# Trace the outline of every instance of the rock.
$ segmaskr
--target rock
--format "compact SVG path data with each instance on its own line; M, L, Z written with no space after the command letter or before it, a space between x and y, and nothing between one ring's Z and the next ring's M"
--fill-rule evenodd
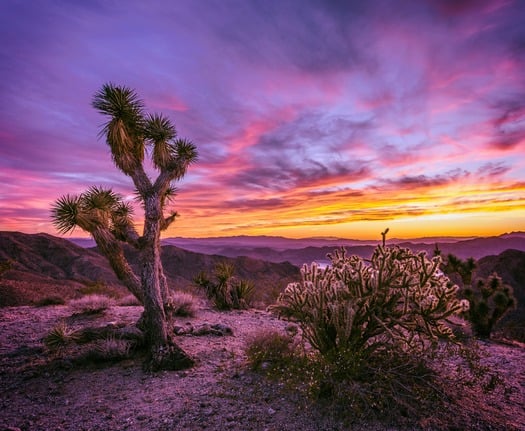
M195 328L190 326L191 330L190 331L186 328L177 325L174 329L175 335L182 335L189 334L197 336L208 335L216 335L220 337L228 335L233 335L233 330L229 326L219 323L212 325L208 323L203 323L202 325Z
M226 325L222 324L215 324L211 326L211 329L218 332L217 336L218 335L222 335L224 336L229 335L233 335L233 331L232 328Z
M192 333L193 335L197 336L208 335L211 331L211 327L209 324L205 323L206 324L203 324L199 327L194 329Z

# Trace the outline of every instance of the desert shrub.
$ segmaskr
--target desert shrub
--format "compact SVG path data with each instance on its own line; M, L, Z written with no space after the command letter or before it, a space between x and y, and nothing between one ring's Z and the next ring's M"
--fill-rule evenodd
M440 257L428 259L424 253L416 253L401 247L386 247L384 243L375 249L371 259L365 260L356 256L347 256L343 248L329 255L331 263L324 271L314 264L302 268L302 282L289 284L272 309L282 317L296 322L301 327L305 347L301 356L306 365L299 369L292 364L287 374L297 388L305 389L318 400L333 405L335 410L354 417L409 421L431 416L437 407L446 405L455 390L467 382L478 384L489 375L478 366L467 348L457 343L449 325L449 319L468 310L468 301L457 299L457 289L439 269ZM494 380L493 375L485 385L488 389Z
M59 296L50 296L40 299L34 304L38 307L50 306L57 305L63 305L66 303L65 299Z
M98 314L115 305L115 300L104 295L92 294L93 295L88 295L78 299L72 300L69 302L69 306L77 313L86 314Z
M187 317L191 317L195 316L196 312L196 300L194 296L190 294L185 292L178 291L172 293L165 305L165 310L169 313L174 316Z
M265 330L257 333L247 340L245 350L250 367L254 370L259 370L264 369L268 371L273 370L277 368L289 366L295 357L297 357L295 344L293 338L288 335L275 331Z
M121 298L116 303L120 306L140 306L142 305L138 299L133 295L129 294Z
M372 356L383 352L420 353L437 345L439 339L450 340L454 337L446 322L447 318L466 310L469 303L456 299L457 286L451 286L447 277L439 270L440 258L427 259L425 253L415 254L408 249L397 247L387 247L380 245L375 250L369 264L357 256L347 257L344 248L329 256L332 264L322 270L314 263L310 266L302 266L302 282L289 284L272 308L282 317L298 322L307 341L327 359L335 358L343 351L348 360L364 363Z
M471 287L467 287L463 289L462 294L469 300L470 307L466 314L472 325L477 336L484 338L490 338L491 333L494 326L505 314L516 305L516 300L513 294L512 287L503 283L501 279L497 274L493 274L485 280L480 279Z
M44 338L43 341L47 348L53 351L57 351L61 350L69 345L78 341L78 332L67 325L67 322L61 321L50 330Z
M205 291L207 298L212 301L216 308L220 310L241 309L245 309L249 307L251 298L254 291L254 285L250 281L237 279L234 275L234 266L226 263L219 263L215 268L214 272L211 278L203 272L194 278L194 283Z
M424 359L410 354L397 351L390 352L383 350L361 362L356 359L354 352L340 351L328 361L322 357L318 357L314 366L310 383L311 394L320 401L331 403L336 410L350 412L351 416L386 420L390 422L404 418L418 418L433 410L445 396L438 384L437 374Z

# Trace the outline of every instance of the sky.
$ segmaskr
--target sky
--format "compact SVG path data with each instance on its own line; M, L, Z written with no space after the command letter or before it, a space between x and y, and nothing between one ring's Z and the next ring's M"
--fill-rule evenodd
M94 94L107 82L132 87L144 101L148 112L166 114L175 123L179 136L191 140L198 148L199 160L179 183L173 208L181 215L162 237L209 237L239 235L276 235L288 237L331 237L374 239L388 226L391 237L404 238L439 235L486 236L525 229L525 0L265 0L1 0L0 13L0 230L58 234L49 217L53 201L65 194L79 194L92 185L110 187L128 200L134 200L132 181L113 166L108 147L100 133L104 118L90 105ZM137 228L141 229L141 209L136 207ZM71 236L86 236L79 228Z

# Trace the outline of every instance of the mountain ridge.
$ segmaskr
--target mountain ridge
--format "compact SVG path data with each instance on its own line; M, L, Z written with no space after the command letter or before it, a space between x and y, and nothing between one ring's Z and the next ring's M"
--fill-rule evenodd
M58 296L68 299L79 296L86 287L97 283L105 285L110 293L119 296L127 295L127 290L118 280L104 257L94 248L83 248L65 239L46 234L26 234L18 232L0 231L0 262L10 260L12 268L5 272L0 279L0 306L23 305L37 302L47 296ZM236 258L214 255L204 255L168 245L162 247L161 256L169 285L175 289L198 293L193 283L193 279L200 271L211 272L220 261L235 265L235 276L252 281L256 286L255 301L272 302L280 291L287 283L299 280L299 268L289 263L276 263L261 261L247 257ZM138 272L139 263L137 253L130 247L125 247L125 253L132 267Z

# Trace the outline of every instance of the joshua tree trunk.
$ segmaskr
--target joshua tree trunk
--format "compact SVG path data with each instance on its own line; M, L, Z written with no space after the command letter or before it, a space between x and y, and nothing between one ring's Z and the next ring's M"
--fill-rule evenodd
M149 199L145 201L145 210L146 216L141 254L141 272L142 282L145 292L145 314L146 336L152 346L160 346L167 343L168 340L166 326L166 319L160 286L159 274L161 270L160 251L157 246L160 240L160 218L155 199Z
M159 199L154 196L145 200L145 219L144 234L142 238L141 259L141 273L145 296L144 307L144 326L147 343L150 347L150 360L145 364L147 368L152 370L163 369L182 369L193 365L194 361L181 349L173 341L167 328L162 291L161 287L168 288L164 277L160 255L160 232L161 210L159 204Z

